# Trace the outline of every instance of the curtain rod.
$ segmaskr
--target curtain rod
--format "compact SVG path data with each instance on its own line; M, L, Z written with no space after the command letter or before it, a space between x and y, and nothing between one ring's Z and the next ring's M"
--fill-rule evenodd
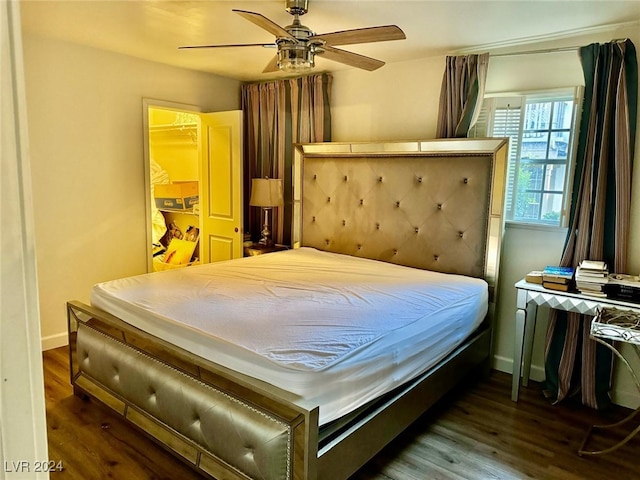
M490 52L490 57L495 57L512 56L533 54L537 54L552 53L572 51L576 51L582 47L576 46L569 47L564 47L544 49L525 51L513 52L507 53L491 54Z
M583 47L581 46L570 46L568 47L562 47L543 49L536 50L524 51L505 53L491 54L490 52L490 57L515 56L520 55L535 54L554 53L561 52L576 51ZM611 43L623 42L627 40L627 38L613 39Z

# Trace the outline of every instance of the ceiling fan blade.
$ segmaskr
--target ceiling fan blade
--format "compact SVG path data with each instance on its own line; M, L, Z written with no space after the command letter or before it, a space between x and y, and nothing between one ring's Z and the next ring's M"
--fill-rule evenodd
M333 61L339 62L348 65L370 71L375 70L383 66L385 62L358 54L327 46L324 46L316 52L316 54Z
M234 9L232 11L274 35L279 38L284 37L292 40L296 40L294 36L272 21L258 13Z
M278 63L278 57L279 56L275 55L265 68L262 73L267 73L274 72L279 70Z
M266 43L256 43L252 44L228 44L206 45L180 46L178 49L196 49L215 48L238 47L255 47L257 46L267 48L275 48L277 45L274 43L264 44Z
M319 39L325 41L327 45L331 46L340 45L347 45L374 42L396 40L406 39L404 32L398 27L393 25L373 27L340 31L329 33L314 35L309 40Z

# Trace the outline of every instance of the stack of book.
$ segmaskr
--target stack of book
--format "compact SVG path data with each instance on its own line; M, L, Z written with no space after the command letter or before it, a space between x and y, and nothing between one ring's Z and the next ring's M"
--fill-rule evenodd
M568 291L571 285L575 273L575 269L571 267L548 266L544 268L542 275L542 283L543 287L550 289L562 291Z
M525 277L525 281L531 283L541 284L543 283L542 278L543 271L535 270L534 271L530 271Z
M601 298L608 297L604 287L609 283L608 269L606 263L602 261L583 260L577 268L575 276L576 283L576 287L582 294Z
M610 274L608 278L608 282L604 287L604 291L608 297L620 300L636 303L640 303L640 277L632 275L622 274Z

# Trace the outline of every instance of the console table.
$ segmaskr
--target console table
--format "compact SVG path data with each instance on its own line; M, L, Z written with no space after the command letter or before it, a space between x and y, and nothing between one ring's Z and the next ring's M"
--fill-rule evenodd
M598 308L615 308L640 312L640 304L633 303L605 298L599 298L574 292L565 292L546 289L540 284L529 283L522 279L514 285L517 291L517 308L515 318L515 336L512 387L512 400L517 403L521 378L523 386L527 386L530 374L532 351L537 309L538 306L545 306L556 309L590 315L596 315Z
M530 373L532 351L537 309L539 305L561 310L595 316L601 308L609 308L640 313L640 304L605 298L595 297L572 292L565 292L546 289L541 285L531 283L521 280L515 284L517 295L516 325L512 385L512 400L517 403L521 376L523 385L527 386ZM632 327L624 327L618 328L592 321L590 326L591 338L608 348L620 359L630 372L640 393L640 381L629 363L615 347L609 343L605 339L632 344L635 353L640 359L640 329L637 323ZM625 438L609 448L597 451L584 449L594 429L608 430L626 424L640 412L640 406L624 419L611 425L591 425L578 451L579 455L594 455L608 453L625 444L640 431L640 425L632 430Z

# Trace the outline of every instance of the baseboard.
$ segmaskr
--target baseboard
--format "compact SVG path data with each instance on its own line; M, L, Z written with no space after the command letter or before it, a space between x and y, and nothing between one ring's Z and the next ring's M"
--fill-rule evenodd
M68 345L68 335L65 331L64 333L62 333L45 337L41 337L41 345L42 351L45 351L64 346Z
M630 391L625 391L617 390L613 389L611 393L612 401L614 404L623 406L634 410L640 406L640 400L638 397L638 390Z
M640 407L640 399L637 390L629 391L614 387L611 392L612 402L617 405L633 409ZM509 358L494 355L492 368L501 372L512 374L513 368L513 360ZM532 365L531 368L530 378L532 381L541 382L545 380L545 372L543 367Z
M512 374L513 370L513 359L505 357L498 356L494 356L492 368L501 372ZM530 380L538 382L542 382L545 378L545 374L544 367L533 365L532 364L530 374Z

